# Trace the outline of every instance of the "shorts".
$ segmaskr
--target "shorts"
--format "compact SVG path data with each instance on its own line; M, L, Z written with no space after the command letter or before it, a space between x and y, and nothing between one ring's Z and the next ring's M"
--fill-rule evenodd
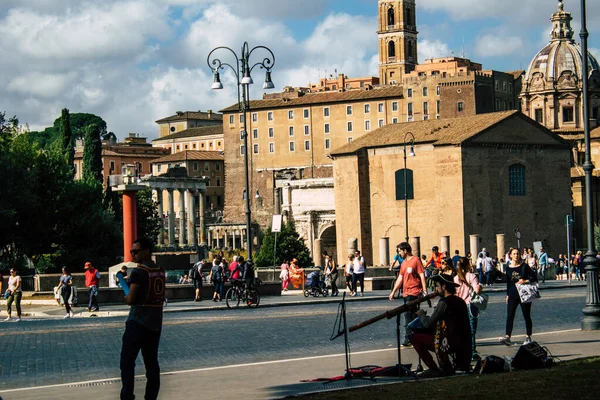
M194 289L201 289L202 287L202 280L193 280L193 283Z

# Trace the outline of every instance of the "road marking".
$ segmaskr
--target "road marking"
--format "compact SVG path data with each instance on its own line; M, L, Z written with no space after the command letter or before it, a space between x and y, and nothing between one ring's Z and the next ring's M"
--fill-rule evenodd
M267 361L229 365L168 372L161 373L161 376L177 375L210 371L257 366L296 362L341 357L345 357L344 353L335 354L278 360ZM120 377L104 379L67 383L41 386L3 390L2 393L10 393L37 390L76 386L88 385L96 383L115 383L120 381ZM395 348L386 348L373 350L354 352L351 353L352 356L368 354L373 354L398 350ZM552 331L536 333L536 336L577 332L581 332L581 329L566 329L568 330ZM497 337L491 338L479 339L478 342L483 342L498 341ZM137 375L136 378L144 378L145 375ZM526 335L516 335L512 337L523 337ZM402 350L413 350L411 349L403 348Z

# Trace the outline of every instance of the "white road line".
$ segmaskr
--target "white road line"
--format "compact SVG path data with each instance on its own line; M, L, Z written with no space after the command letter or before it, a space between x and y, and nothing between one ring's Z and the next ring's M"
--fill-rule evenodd
M229 365L186 370L167 372L161 373L161 376L177 375L191 373L246 367L266 365L323 359L327 358L344 357L345 353L288 359ZM110 378L104 379L86 381L51 385L11 389L2 391L2 393L10 393L65 387L86 385L103 382L115 382L120 381L120 378ZM350 353L353 356L367 354L372 354L391 351L397 351L396 348L381 349L355 352ZM536 336L567 333L574 332L581 332L581 329L567 329L569 330L554 331L535 333ZM490 338L478 339L477 342L483 342L498 341L498 337ZM145 375L139 375L135 378L143 378ZM521 337L526 335L516 335L512 337ZM411 349L402 349L405 350L413 350Z

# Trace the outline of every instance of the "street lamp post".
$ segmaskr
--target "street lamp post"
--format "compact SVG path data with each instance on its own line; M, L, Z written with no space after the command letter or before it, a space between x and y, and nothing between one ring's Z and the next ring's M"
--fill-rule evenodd
M414 136L411 132L407 132L404 137L404 188L405 210L405 240L408 244L409 240L408 215L408 183L407 176L408 178L407 170L407 145L410 145L410 150L408 154L408 157L415 157L414 146L415 140ZM407 143L407 138L409 140ZM414 194L414 188L413 191Z
M586 27L586 4L585 0L581 0L581 4L582 22L580 34L582 50L582 79L583 101L583 113L585 148L585 161L583 167L585 175L586 214L587 234L587 240L588 250L585 255L584 262L586 274L587 288L587 293L586 304L583 309L582 330L600 330L600 297L598 281L598 265L597 254L594 243L594 226L592 212L593 208L592 201L592 175L594 166L591 160L590 133L589 117L588 70L588 45L587 41L589 34Z
M271 70L275 64L275 57L272 51L268 48L264 46L257 46L250 49L248 43L244 42L240 55L236 54L231 48L223 46L218 47L212 50L207 57L207 62L209 67L213 71L214 79L212 86L213 90L224 89L220 79L220 70L227 66L232 70L236 79L239 111L243 118L243 135L245 171L245 188L244 195L246 220L248 261L251 261L252 257L251 211L250 206L249 158L247 123L247 113L250 108L249 93L249 88L253 81L251 75L252 71L256 66L266 70L266 74L263 89L273 89L274 85L271 79ZM236 61L234 64L225 63L212 55L218 50L225 50L230 52L234 57ZM255 50L264 50L266 53L265 58L252 65L250 63L250 57Z

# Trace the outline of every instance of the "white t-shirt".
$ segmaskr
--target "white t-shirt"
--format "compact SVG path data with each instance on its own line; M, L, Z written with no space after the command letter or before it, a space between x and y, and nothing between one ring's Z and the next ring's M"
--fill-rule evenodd
M17 286L21 281L21 277L17 275L14 277L10 276L8 279L8 289L9 289L14 292L15 288L17 292L22 292L20 284L18 288L16 288Z
M356 274L360 274L365 273L364 259L361 255L360 257L355 257L354 260L354 273Z

